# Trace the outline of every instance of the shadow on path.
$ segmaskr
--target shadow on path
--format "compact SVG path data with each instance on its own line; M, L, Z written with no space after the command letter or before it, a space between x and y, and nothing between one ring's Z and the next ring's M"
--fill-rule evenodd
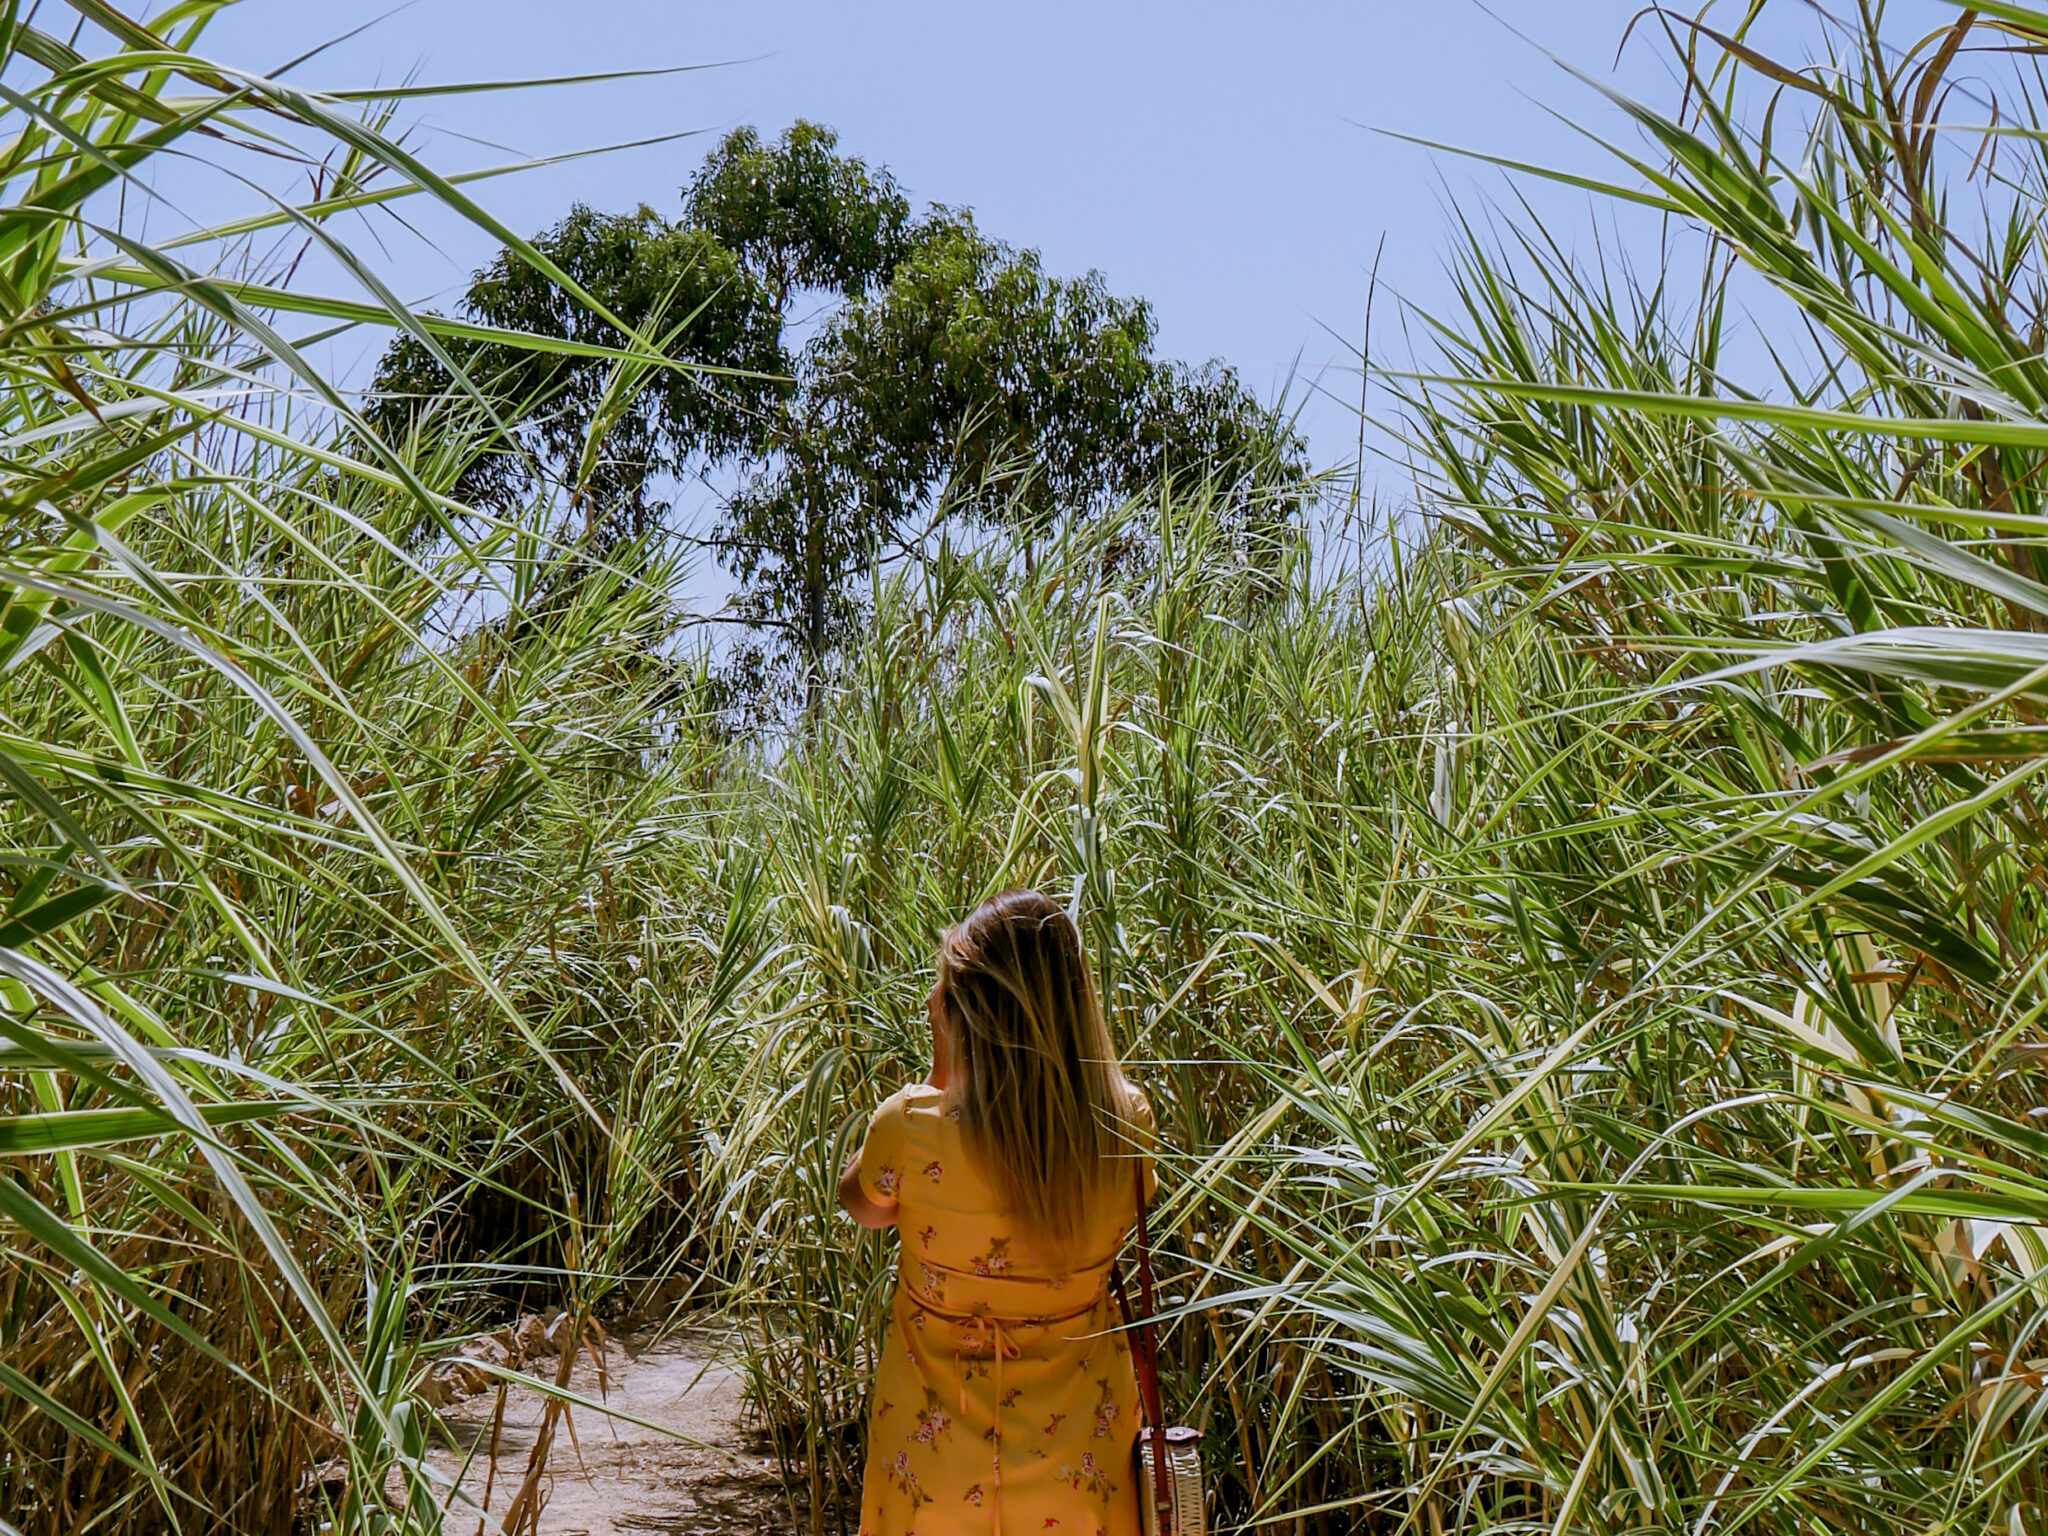
M611 1341L605 1384L586 1355L578 1361L569 1389L659 1429L579 1408L555 1441L538 1528L547 1536L795 1536L773 1461L748 1448L750 1438L741 1421L743 1389L735 1373L714 1361L708 1339L686 1334L652 1344L629 1336ZM476 1451L460 1486L479 1505L489 1484L488 1518L479 1520L472 1506L457 1503L448 1522L449 1536L494 1536L517 1491L546 1403L536 1390L507 1387L503 1419L496 1436L496 1474L490 1469L495 1389L452 1402L440 1410L449 1439L430 1458L452 1477L473 1446Z

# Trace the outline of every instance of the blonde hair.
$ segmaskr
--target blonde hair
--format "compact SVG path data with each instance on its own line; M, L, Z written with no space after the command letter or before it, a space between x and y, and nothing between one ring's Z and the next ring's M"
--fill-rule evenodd
M1009 890L984 902L943 936L937 962L941 1014L952 1051L950 1096L957 1105L964 1139L1008 1214L1054 1256L1066 1259L1121 1150L1129 1146L1135 1094L1121 1072L1076 928L1059 905L1034 890Z

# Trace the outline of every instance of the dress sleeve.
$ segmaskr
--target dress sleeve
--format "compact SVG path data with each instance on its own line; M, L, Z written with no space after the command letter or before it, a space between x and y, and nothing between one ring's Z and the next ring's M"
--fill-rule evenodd
M870 1200L883 1205L897 1204L901 1188L905 1126L905 1091L900 1091L883 1102L872 1116L858 1156L857 1175L861 1190Z

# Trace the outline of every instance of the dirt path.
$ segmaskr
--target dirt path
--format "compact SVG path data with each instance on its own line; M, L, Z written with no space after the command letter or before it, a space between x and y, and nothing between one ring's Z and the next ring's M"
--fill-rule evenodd
M644 1337L614 1338L607 1352L609 1384L601 1384L587 1354L577 1364L569 1389L615 1411L705 1443L702 1448L640 1424L578 1408L572 1415L574 1438L558 1429L540 1522L544 1536L786 1536L793 1527L772 1463L750 1448L741 1420L741 1383L732 1371L714 1361L708 1339L685 1335L651 1343ZM493 1477L490 1452L495 1390L448 1403L440 1412L454 1445L433 1452L433 1461L453 1477L470 1447L477 1448L461 1488L480 1505L490 1481L489 1515L502 1518L517 1491L546 1403L538 1391L508 1388ZM476 1530L466 1510L449 1521L450 1536L471 1536ZM495 1517L482 1527L486 1536L499 1531Z

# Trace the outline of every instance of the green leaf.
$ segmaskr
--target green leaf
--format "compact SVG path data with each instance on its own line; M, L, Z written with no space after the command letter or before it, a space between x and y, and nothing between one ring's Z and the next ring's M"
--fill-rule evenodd
M120 1142L179 1134L183 1128L178 1120L154 1105L113 1109L68 1110L0 1117L0 1155L19 1156L110 1145ZM262 1104L210 1104L197 1106L197 1112L210 1127L272 1119L289 1111L289 1106Z
M33 938L45 935L90 912L119 893L106 886L84 886L43 901L25 911L14 914L0 924L0 947L18 948Z

